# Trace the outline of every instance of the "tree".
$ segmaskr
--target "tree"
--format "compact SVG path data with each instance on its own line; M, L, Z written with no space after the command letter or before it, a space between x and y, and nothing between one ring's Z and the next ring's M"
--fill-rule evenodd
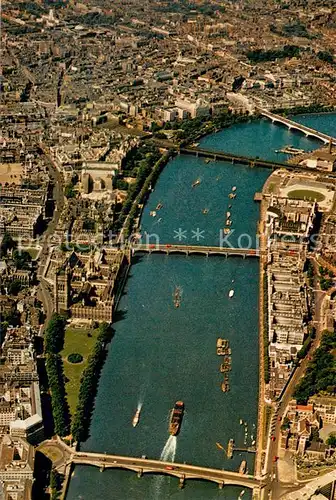
M8 288L8 291L10 295L14 295L15 296L21 291L22 287L21 282L18 280L13 280L10 284Z
M1 244L0 249L0 256L8 255L7 254L8 250L12 250L12 249L16 248L17 244L13 239L10 234L6 233L4 233Z
M25 270L29 269L31 261L32 261L31 255L26 251L19 250L15 250L13 254L13 260L16 267L21 270Z
M56 354L60 352L63 348L64 342L65 329L66 321L64 317L56 313L54 313L51 318L47 326L45 336L45 349L46 353L52 354Z
M336 434L335 432L331 432L333 433L330 433L326 441L326 444L331 447L335 448L336 446Z

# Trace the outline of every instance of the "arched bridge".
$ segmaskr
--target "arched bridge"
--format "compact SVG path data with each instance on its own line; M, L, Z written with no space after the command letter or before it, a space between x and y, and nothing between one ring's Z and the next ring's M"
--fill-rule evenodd
M223 470L186 464L167 462L144 458L137 458L124 456L101 454L97 453L75 452L71 458L71 463L78 465L91 465L99 467L102 471L109 468L121 468L135 472L140 476L146 473L155 473L164 474L177 477L180 481L180 485L183 485L185 480L190 479L202 479L217 483L221 489L226 485L231 485L242 486L253 489L260 490L266 485L265 481L256 479L254 476Z
M254 257L259 257L261 253L259 249L237 248L231 247L190 245L168 244L165 245L161 244L136 244L132 246L132 253L141 252L153 253L180 254L184 254L188 255L192 254L215 255L233 256Z
M330 142L334 145L336 145L336 138L333 137L306 126L284 117L280 115L274 114L267 110L258 108L258 112L262 115L268 118L274 122L281 123L285 125L290 129L294 129L304 133L307 137L311 136L316 138L326 143Z

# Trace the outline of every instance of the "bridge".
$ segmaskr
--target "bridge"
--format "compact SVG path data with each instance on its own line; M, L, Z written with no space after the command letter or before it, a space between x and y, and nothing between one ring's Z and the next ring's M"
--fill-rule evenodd
M187 245L169 244L136 244L131 246L133 254L138 252L153 253L179 254L189 255L192 254L200 254L208 256L211 255L236 256L249 257L260 257L260 249L237 248L233 247L209 246Z
M280 115L275 114L267 110L263 109L257 108L257 111L262 115L270 119L273 123L276 122L281 123L285 125L290 129L298 130L303 133L308 137L314 137L322 141L326 144L331 142L334 145L336 145L336 138L329 135L306 126L284 117Z
M211 159L215 161L219 160L232 162L232 164L237 163L252 166L269 168L273 169L278 168L283 168L292 169L297 168L297 166L285 163L273 161L265 160L258 158L249 157L241 155L237 155L229 152L223 152L208 150L203 148L189 147L183 147L178 150L178 154L193 155L197 157L205 157Z
M124 469L136 472L140 478L145 473L155 473L168 475L178 478L180 482L180 487L183 487L186 479L201 479L217 483L220 489L227 485L243 486L259 492L266 484L265 480L257 479L253 476L229 471L199 466L157 460L145 458L137 458L124 456L81 452L75 452L70 459L71 463L77 465L90 465L99 467L102 471L106 469Z

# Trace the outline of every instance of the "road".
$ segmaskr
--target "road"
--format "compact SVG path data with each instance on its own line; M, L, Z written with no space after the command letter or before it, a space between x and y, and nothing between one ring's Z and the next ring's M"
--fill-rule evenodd
M271 491L272 498L276 499L281 498L285 490L288 490L288 485L282 484L278 481L277 463L274 461L274 457L278 457L278 453L282 420L286 412L286 409L293 396L294 390L300 379L303 376L309 362L309 359L319 345L324 327L323 322L323 316L322 312L324 299L326 294L320 290L315 289L315 312L316 336L307 355L296 369L286 388L281 400L275 407L274 417L271 423L271 434L275 437L275 441L269 440L269 451L267 459L266 472L270 480L265 489L265 494Z
M53 196L55 203L55 208L52 219L43 235L41 243L42 248L40 254L39 265L37 273L38 278L40 281L38 291L39 298L42 302L46 316L46 320L44 324L46 325L53 312L53 299L51 295L46 282L43 277L43 275L50 248L50 236L52 236L58 224L60 216L64 207L64 183L63 178L52 159L47 148L42 147L48 168L50 177L53 183Z

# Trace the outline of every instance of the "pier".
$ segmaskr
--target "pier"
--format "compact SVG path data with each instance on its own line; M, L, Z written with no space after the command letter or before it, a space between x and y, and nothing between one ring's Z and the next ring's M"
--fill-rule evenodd
M280 115L275 114L265 109L257 108L257 110L261 115L266 117L270 119L273 123L277 122L282 124L286 126L291 130L291 129L299 131L306 135L306 137L313 137L318 139L325 143L325 144L330 143L333 145L336 145L336 138L333 137L301 124Z
M183 486L185 481L189 479L201 479L217 483L220 489L227 485L241 486L256 490L262 489L267 484L263 479L257 479L251 475L243 475L238 473L225 470L172 462L166 462L158 460L96 453L75 452L71 457L68 465L72 464L77 465L90 465L98 467L102 472L106 469L124 469L134 471L140 478L143 474L150 473L155 473L169 475L179 479L179 483Z
M230 256L255 257L260 257L260 249L237 248L231 247L187 245L157 244L136 244L131 247L133 255L138 252L153 253L179 254L191 255L192 254L199 254L208 256L211 255L222 255L226 257Z

